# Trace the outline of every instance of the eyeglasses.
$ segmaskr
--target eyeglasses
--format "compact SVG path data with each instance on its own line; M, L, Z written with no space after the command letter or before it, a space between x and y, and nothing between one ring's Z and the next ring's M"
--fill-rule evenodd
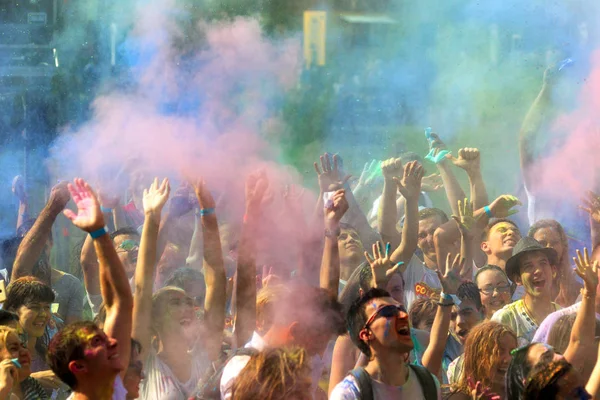
M478 290L482 293L486 295L492 295L495 291L500 294L503 293L508 293L510 290L510 285L502 285L504 286L490 287L486 287Z
M369 326L379 317L392 318L390 317L398 316L400 312L407 314L406 308L402 305L385 305L376 310L367 321L362 329L368 329ZM404 318L408 318L408 314L407 316Z
M135 250L139 250L139 243L133 240L129 239L122 241L122 243L118 246L118 250L119 249L126 252L134 251Z

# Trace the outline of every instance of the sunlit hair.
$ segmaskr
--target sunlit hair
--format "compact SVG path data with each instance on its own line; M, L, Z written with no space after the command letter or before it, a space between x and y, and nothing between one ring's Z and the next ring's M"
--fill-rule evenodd
M74 390L77 384L76 376L69 370L69 362L84 359L84 352L88 342L87 335L82 333L90 333L100 330L93 322L87 321L79 321L66 326L55 335L50 342L47 360L48 364L57 377Z
M36 302L51 303L55 301L55 295L51 288L35 277L29 276L25 276L11 282L7 288L7 298L3 305L3 309L16 312L21 306Z
M492 321L488 321L477 325L468 334L464 347L465 351L463 355L463 371L453 389L462 393L471 393L468 381L469 376L474 382L480 381L483 387L491 387L493 382L494 368L499 364L500 350L499 343L504 335L510 335L517 342L516 334L508 327L502 324Z
M256 313L257 327L260 331L259 334L263 334L269 330L274 320L274 310L273 305L277 304L278 300L287 292L287 286L280 284L275 285L271 285L264 287L257 293L256 306Z
M421 210L420 209L418 216L419 221L427 219L432 217L436 217L436 216L440 218L442 223L445 223L449 221L449 219L446 213L440 209L436 208L425 208Z
M536 400L538 399L551 400L556 398L560 390L559 384L559 380L564 377L570 372L573 371L572 365L564 359L559 360L537 366L532 372L526 384L522 399L527 400Z
M0 349L6 349L6 344L8 337L10 334L14 334L17 338L19 337L17 331L14 329L10 327L6 326L0 326Z
M268 399L272 400L299 399L311 399L310 359L303 348L277 348L267 349L252 356L247 364L235 380L232 390L232 399L240 400Z
M494 226L495 226L501 223L506 223L512 225L520 235L520 231L516 223L509 219L505 218L495 218L490 221L484 229L482 235L482 241L486 241L489 239L489 235Z
M545 228L549 228L555 230L559 235L563 249L563 254L559 255L560 256L559 263L568 262L569 250L568 242L568 238L562 226L558 221L550 219L544 219L538 221L531 226L528 232L528 237L534 237L535 233L539 230ZM565 261L564 257L568 257Z
M432 325L438 308L437 304L433 299L429 298L418 298L413 302L409 311L409 318L411 326L416 329L424 321L428 326Z

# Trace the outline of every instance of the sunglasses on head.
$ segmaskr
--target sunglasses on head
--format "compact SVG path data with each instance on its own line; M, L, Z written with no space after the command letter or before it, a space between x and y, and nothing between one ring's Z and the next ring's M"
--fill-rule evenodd
M139 249L139 243L133 240L129 239L125 240L117 247L125 251L131 251L135 249Z
M386 305L377 309L371 316L367 321L363 329L368 329L371 324L379 317L389 318L393 317L398 316L400 312L408 313L404 305Z

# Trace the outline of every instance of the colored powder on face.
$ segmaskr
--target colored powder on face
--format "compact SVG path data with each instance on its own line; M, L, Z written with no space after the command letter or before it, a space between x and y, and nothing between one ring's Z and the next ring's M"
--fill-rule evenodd
M384 338L386 338L386 340L389 336L391 324L391 319L387 317L386 322L384 334Z

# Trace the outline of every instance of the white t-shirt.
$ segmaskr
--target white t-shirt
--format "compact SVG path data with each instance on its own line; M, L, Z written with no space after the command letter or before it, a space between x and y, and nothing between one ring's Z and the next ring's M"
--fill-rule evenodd
M424 283L434 289L441 289L441 284L436 272L426 267L425 265L417 256L413 255L403 275L405 283L405 289L404 293L405 297L405 304L408 310L417 297L415 290L415 285L418 283Z
M113 400L124 400L126 399L127 391L124 386L121 378L118 374L113 385L113 394L111 398ZM67 400L71 400L75 397L75 393L71 393L71 394L67 399Z
M190 377L186 382L180 382L167 364L163 362L154 349L151 349L147 360L144 367L145 378L141 383L140 398L146 400L185 400L192 396L196 390L198 383L210 365L209 361L202 346L196 344L190 352L192 357L192 363Z
M413 370L409 367L409 377L403 386L391 386L375 380L371 378L371 382L373 390L373 400L425 400L424 393L417 376ZM352 375L348 375L343 381L336 385L331 394L328 400L361 400L360 391L355 379ZM438 400L442 400L439 382L436 377L432 375L435 381Z

